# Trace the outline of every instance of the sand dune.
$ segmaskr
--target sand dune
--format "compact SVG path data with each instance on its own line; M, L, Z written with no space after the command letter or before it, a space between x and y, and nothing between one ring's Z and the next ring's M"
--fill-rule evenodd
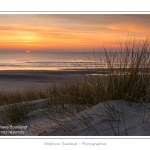
M34 111L28 113L24 122L20 122L14 126L23 126L21 125L27 126L27 128L22 135L26 135L27 136L31 135L52 136L113 136L117 135L122 136L146 136L150 135L150 103L142 104L131 102L122 101L120 100L104 102L80 112L80 113L75 112L71 114L73 112L75 105L65 105L66 109L60 111L58 108L53 114L51 109L53 108L49 109L44 105L46 100L38 100L31 103L38 106ZM7 106L0 106L0 112L5 111L4 107L9 107ZM3 120L1 117L1 121Z

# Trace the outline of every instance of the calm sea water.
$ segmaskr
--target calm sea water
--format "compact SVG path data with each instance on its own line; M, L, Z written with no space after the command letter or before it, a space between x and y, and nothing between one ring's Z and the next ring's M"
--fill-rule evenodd
M97 53L91 52L53 52L45 51L47 52L39 51L33 51L29 52L23 51L0 51L0 70L52 70L71 69L79 69L98 67L104 67L104 58L102 53L101 58L102 59L99 58Z

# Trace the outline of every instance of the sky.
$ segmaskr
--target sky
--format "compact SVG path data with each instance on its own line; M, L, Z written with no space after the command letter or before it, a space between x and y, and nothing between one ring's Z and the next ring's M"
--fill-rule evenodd
M118 39L122 43L126 42L128 38L133 36L139 38L149 36L150 30L150 15L143 14L119 14L81 14L56 14L23 14L25 15L17 14L0 14L0 50L23 50L27 51L38 50L61 51L91 51L97 49L103 45L109 48L116 48Z

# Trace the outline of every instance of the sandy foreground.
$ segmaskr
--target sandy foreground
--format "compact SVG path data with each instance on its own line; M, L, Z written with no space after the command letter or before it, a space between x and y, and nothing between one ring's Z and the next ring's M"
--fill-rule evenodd
M83 106L78 106L71 104L66 104L63 108L60 106L54 107L49 107L46 103L52 100L46 99L41 100L36 100L28 102L13 104L12 105L0 106L0 135L5 136L13 136L17 135L22 136L113 136L117 135L128 136L150 136L150 103L141 104L130 102L123 101L119 100L113 101L103 102L91 107ZM83 79L88 72L86 71L80 71L80 72L71 70L73 71L0 71L0 90L11 92L15 91L20 90L28 89L32 87L38 87L42 88L53 83L59 83L70 82L76 80ZM35 108L28 112L24 120L18 123L12 124L7 122L7 118L6 115L9 109L20 105L26 108L31 106ZM75 109L80 107L80 112Z
M8 106L0 106L0 113L2 114L0 118L1 125L0 128L1 135L6 135L6 130L8 135L19 135L24 136L22 135L31 136L117 136L115 135L124 136L150 136L150 103L144 104L140 104L118 100L114 101L103 102L96 105L90 108L88 108L80 112L73 111L76 105L65 105L63 110L52 108L47 108L45 104L46 100L35 100L37 101L32 101L32 105L36 106L37 109L28 113L24 121L14 125L9 125L4 123L5 117L5 111Z

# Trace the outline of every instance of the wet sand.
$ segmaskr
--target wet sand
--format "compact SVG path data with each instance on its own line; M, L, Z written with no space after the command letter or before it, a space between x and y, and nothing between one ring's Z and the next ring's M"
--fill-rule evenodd
M65 82L70 82L74 80L79 80L83 78L83 74L84 75L88 72L82 71L78 72L78 71L42 71L36 70L38 71L30 71L22 70L20 71L16 70L14 71L0 71L0 91L9 91L14 92L12 91L22 90L34 87L40 87L40 88L51 84L53 83L57 83L57 84Z
M15 91L22 90L30 88L40 87L40 88L51 85L54 83L60 84L61 83L67 82L71 82L75 80L83 80L88 76L91 74L101 74L99 75L107 74L108 72L108 70L103 68L99 69L89 69L75 70L77 69L69 70L53 70L55 71L49 70L14 70L0 71L0 91L9 91L13 92Z

